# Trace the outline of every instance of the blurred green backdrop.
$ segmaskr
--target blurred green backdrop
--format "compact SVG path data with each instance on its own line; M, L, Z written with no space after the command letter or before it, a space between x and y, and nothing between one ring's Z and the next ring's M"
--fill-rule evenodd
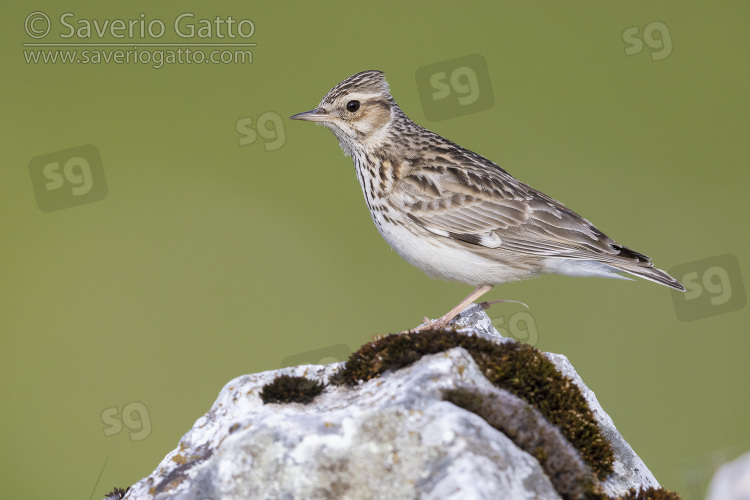
M498 2L481 7L455 2L437 4L317 2L281 7L268 3L222 2L210 7L190 1L178 8L144 2L104 5L39 1L33 7L5 6L1 32L3 157L0 204L3 218L0 304L2 425L0 429L1 498L100 498L115 485L125 487L149 474L233 377L295 363L339 360L374 334L398 331L445 312L470 291L467 286L430 280L391 251L372 225L351 164L328 131L286 117L313 108L334 84L366 68L385 70L396 100L413 120L499 163L517 177L569 205L620 242L652 257L660 268L683 266L705 282L704 296L695 302L702 319L679 321L670 290L648 282L552 277L500 286L487 298L511 298L530 304L530 317L513 322L514 305L491 308L496 325L529 335L538 348L567 355L626 438L664 486L697 500L716 465L750 448L748 310L738 295L746 285L725 254L733 254L748 276L749 95L747 2L687 6L682 2L578 2L575 7L546 2ZM495 98L484 109L435 122L427 121L421 99L431 90L416 78L418 68L480 53ZM31 47L28 43L124 43L123 47L93 47L104 52L166 50L197 43L252 43L252 63L192 64L32 62L45 50L88 50L92 47ZM697 261L715 257L727 267L733 294L728 309L714 309L704 298L722 288ZM87 144L101 155L101 170L93 179L95 197L69 195L69 188L88 185L80 163L65 164L80 151L89 167L99 164ZM177 35L172 22L185 12L186 21L204 29L202 38ZM233 38L217 19L249 20ZM167 28L162 37L140 37L140 27L159 29L156 19ZM109 28L134 19L134 36ZM55 208L43 213L35 192ZM148 48L145 43L176 43L175 47Z

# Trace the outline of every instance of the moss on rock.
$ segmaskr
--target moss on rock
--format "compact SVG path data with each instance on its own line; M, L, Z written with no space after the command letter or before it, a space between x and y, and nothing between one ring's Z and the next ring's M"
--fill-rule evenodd
M264 403L298 403L307 404L313 401L313 399L321 393L324 387L320 382L309 379L305 377L284 375L280 375L270 383L265 385L262 389L260 395Z
M559 429L547 421L540 412L516 396L506 391L494 391L472 387L462 387L444 391L444 399L481 417L490 425L504 434L517 446L536 458L557 492L566 500L607 500L606 496L601 493L591 468L585 464L576 450L563 436Z
M548 421L559 428L562 433L577 450L599 479L603 479L612 472L614 456L610 444L603 436L590 409L578 387L568 378L559 373L552 362L545 357L542 352L530 346L516 342L497 343L480 337L458 333L454 330L434 330L411 333L389 335L367 344L351 355L342 370L332 377L331 382L350 386L372 379L389 370L396 370L410 365L425 355L435 354L457 347L462 347L468 351L489 381L519 397L541 412Z
M105 497L104 500L119 500L123 498L124 498L125 494L130 490L130 487L124 489L115 487L112 492L108 493Z
M624 495L620 496L617 500L681 500L681 496L676 493L662 488L652 488L637 490L633 487Z

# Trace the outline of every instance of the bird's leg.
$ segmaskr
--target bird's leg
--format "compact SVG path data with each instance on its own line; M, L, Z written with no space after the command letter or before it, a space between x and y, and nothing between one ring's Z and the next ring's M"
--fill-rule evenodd
M433 321L427 321L422 325L408 332L415 332L430 329L437 329L446 327L450 322L454 318L469 305L469 304L494 288L494 285L480 285L470 294L456 306L440 318Z

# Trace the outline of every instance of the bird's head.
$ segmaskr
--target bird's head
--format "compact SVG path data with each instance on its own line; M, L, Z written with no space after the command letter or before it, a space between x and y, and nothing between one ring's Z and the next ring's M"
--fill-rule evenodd
M353 75L340 83L330 90L315 109L294 115L291 119L310 121L323 124L332 130L346 154L353 155L354 151L375 147L387 137L389 126L394 118L394 111L397 107L391 95L382 71L370 70Z

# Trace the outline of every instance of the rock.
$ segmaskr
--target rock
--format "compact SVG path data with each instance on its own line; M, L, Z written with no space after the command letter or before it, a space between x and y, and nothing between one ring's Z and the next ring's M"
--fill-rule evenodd
M210 411L201 417L151 475L135 484L125 495L126 499L374 499L542 499L579 498L597 480L570 443L529 402L487 380L472 354L461 346L424 356L404 368L391 371L353 387L331 384L331 378L345 363L299 366L238 377L224 387ZM609 441L614 454L613 473L592 489L614 498L632 488L660 487L653 476L615 428L613 423L563 355L546 354L560 372L576 385L591 408L600 431ZM473 304L455 320L461 331L498 343L515 342L499 336L481 307ZM262 397L296 397L289 388L295 379L286 377L283 386L269 386L282 375L301 377L327 385L310 403L264 403ZM463 398L467 404L448 402Z
M750 500L750 452L733 461L723 465L716 472L710 484L708 492L707 500Z

